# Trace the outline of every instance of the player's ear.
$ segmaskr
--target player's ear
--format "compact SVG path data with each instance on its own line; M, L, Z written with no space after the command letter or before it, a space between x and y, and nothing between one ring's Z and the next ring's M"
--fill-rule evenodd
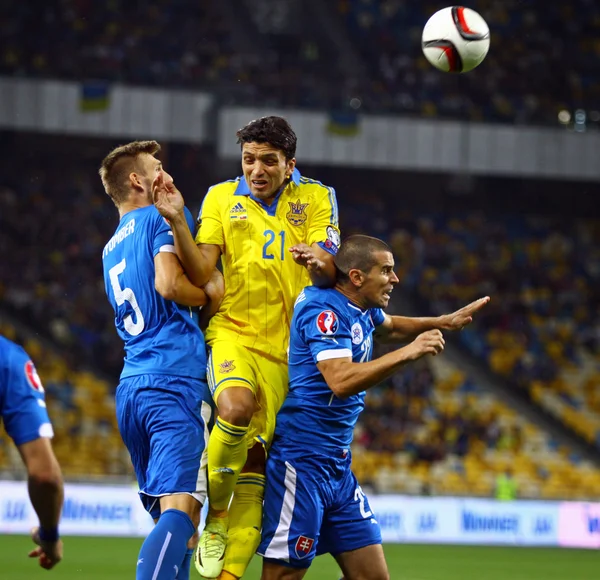
M291 159L286 161L286 178L290 178L295 168L296 164L296 160L297 159L293 158Z
M143 186L141 182L140 177L137 173L133 172L132 171L129 175L129 181L132 188L138 190L143 190Z
M348 276L350 280L355 287L360 288L362 285L364 280L364 276L362 271L358 269L351 269L348 274Z

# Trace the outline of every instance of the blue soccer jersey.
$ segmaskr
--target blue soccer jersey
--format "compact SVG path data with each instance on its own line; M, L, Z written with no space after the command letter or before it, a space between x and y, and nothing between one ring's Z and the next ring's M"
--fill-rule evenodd
M6 338L0 336L0 416L7 432L17 446L42 437L52 438L53 434L52 427L47 413L43 387L34 365L30 358L24 349Z
M380 529L366 497L351 470L351 455L349 449L357 419L364 406L364 392L342 399L335 396L316 366L319 362L331 359L351 357L354 363L368 362L372 357L374 328L385 321L382 309L362 310L336 290L307 287L297 300L291 327L289 355L289 393L278 415L275 437L267 460L262 539L258 552L267 559L298 568L307 568L315 556L324 553L338 554L381 543Z
M203 504L208 483L206 478L208 426L211 416L210 395L206 381L206 350L203 335L197 324L197 316L193 310L165 299L155 290L155 256L161 252L175 252L173 234L168 223L152 205L131 211L122 217L116 232L106 245L102 254L106 292L115 312L115 326L125 345L125 360L120 382L116 392L116 412L120 433L129 451L140 489L142 502L154 519L160 515L159 497L176 493L190 494ZM186 209L188 223L193 229L193 218Z
M337 398L328 386L315 363L334 358L351 357L355 363L371 361L373 346L372 335L376 326L383 324L384 316L382 309L361 310L335 289L320 289L308 286L299 296L296 303L291 328L289 355L289 393L277 417L276 437L279 446L318 449L332 449L347 448L352 441L353 431L360 413L364 407L364 392L344 399Z
M152 205L129 212L123 216L115 233L104 248L102 255L106 293L115 312L115 323L117 330L125 345L125 359L121 378L147 374L166 375L204 379L206 370L206 353L203 334L197 325L194 310L164 299L155 289L155 276L154 257L160 252L175 252L172 230L168 223ZM186 208L186 216L192 229L193 218Z

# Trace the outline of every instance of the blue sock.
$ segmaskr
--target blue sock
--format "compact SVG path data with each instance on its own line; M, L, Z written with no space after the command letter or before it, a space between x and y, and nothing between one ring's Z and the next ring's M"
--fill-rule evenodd
M157 523L142 545L138 558L136 580L175 580L178 576L179 571L186 556L187 546L188 541L194 533L195 529L190 517L184 512L173 509L169 509L162 513Z
M195 549L187 549L184 559L179 569L179 572L175 580L189 580L190 576L190 570L192 558Z

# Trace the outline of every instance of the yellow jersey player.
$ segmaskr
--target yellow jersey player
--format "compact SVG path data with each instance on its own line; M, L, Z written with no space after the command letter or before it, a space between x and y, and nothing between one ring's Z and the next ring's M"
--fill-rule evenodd
M182 195L172 186L159 184L155 190L155 206L171 223L178 255L190 280L198 286L205 285L221 256L226 289L222 305L209 324L205 339L209 345L208 380L219 413L208 444L209 513L196 556L196 566L202 577L228 579L242 577L259 543L265 478L265 452L272 440L276 416L287 394L287 349L294 302L306 284L331 285L335 278L334 256L340 243L337 206L334 189L302 176L295 167L296 134L282 117L266 117L251 122L237 133L242 152L243 177L218 184L209 189L200 211L198 232L194 243L184 218Z

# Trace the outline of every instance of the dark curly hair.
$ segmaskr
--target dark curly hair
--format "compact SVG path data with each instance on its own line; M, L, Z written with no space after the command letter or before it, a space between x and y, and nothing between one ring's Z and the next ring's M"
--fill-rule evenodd
M285 154L286 161L294 158L296 153L297 138L295 133L286 119L276 116L267 116L252 121L236 133L238 142L243 148L243 144L252 142L259 143L268 143Z

